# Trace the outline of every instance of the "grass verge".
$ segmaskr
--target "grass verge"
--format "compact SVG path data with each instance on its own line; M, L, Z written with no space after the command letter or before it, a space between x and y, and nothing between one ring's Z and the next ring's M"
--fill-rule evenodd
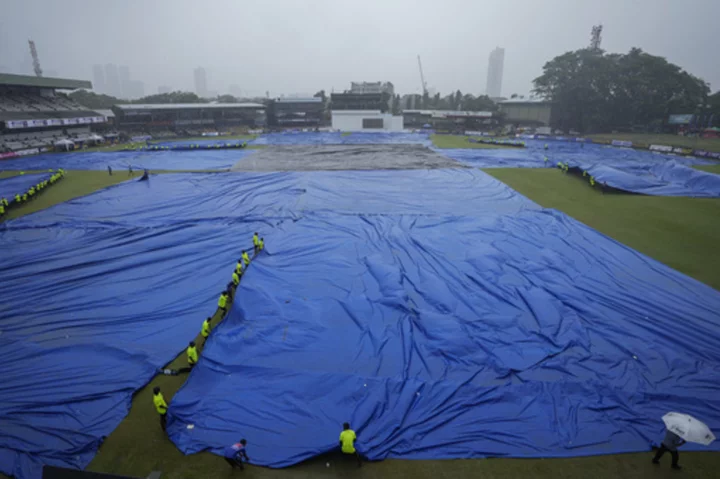
M437 148L446 149L456 148L467 149L486 149L509 148L514 148L507 146L468 142L468 136L456 135L448 135L432 134L430 137L433 143Z
M668 145L687 148L702 149L709 151L720 151L720 139L696 138L691 138L677 135L665 134L620 133L612 134L598 134L588 135L588 137L593 139L610 140L617 139L615 140L631 141L635 144L640 145L649 145L653 144Z

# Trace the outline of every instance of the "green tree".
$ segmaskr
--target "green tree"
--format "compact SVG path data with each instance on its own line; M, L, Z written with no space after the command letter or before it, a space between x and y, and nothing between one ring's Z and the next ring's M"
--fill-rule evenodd
M314 94L313 97L317 98L321 98L323 104L326 103L327 98L326 95L325 90L323 89Z
M706 83L663 58L648 54L635 47L626 54L607 54L603 52L585 49L563 54L546 63L543 69L543 74L534 80L534 93L553 102L553 126L566 130L575 129L583 132L642 127L650 129L661 126L670 113L694 112L696 106L705 102L710 89Z
M216 100L220 103L237 103L239 102L237 98L231 95L227 94L223 95L219 95Z
M720 127L720 90L714 94L708 97L708 104L709 108L708 112L712 117L712 122L711 122L713 126Z
M401 112L400 101L400 95L396 94L393 98L391 111L393 115L397 115Z
M165 104L188 103L203 103L205 100L197 96L195 93L189 92L176 91L174 92L152 95L139 99L133 102L139 104Z
M69 98L83 106L84 106L90 109L109 109L114 105L129 102L107 95L101 94L97 94L91 91L80 89L68 94Z

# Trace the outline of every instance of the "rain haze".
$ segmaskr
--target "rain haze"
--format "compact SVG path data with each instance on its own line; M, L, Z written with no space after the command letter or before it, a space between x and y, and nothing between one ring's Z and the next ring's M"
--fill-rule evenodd
M93 80L92 65L127 65L132 79L143 82L145 95L156 93L160 87L194 91L193 70L202 66L207 72L208 91L246 96L312 94L320 89L342 91L353 81L392 81L398 93L421 93L416 55L421 55L428 87L444 94L457 90L477 95L485 93L489 52L498 46L505 48L505 66L501 95L528 94L544 63L559 54L587 46L592 25L604 25L602 48L610 52L626 52L633 46L663 57L710 83L712 92L720 87L717 23L720 13L720 2L713 0L693 0L686 2L659 0L576 2L565 0L532 1L432 0L368 0L361 2L334 0L192 1L188 0L107 2L84 0L3 0L0 18L0 72L33 74L27 40L34 39L45 75Z

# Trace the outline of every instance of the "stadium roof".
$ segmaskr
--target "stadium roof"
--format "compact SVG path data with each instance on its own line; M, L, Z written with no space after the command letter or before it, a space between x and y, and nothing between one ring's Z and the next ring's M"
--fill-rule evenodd
M55 78L40 77L25 75L20 75L0 73L0 85L9 86L19 86L64 89L74 89L83 88L92 89L91 81Z
M188 109L219 109L242 108L265 108L265 105L257 103L226 103L222 104L218 103L181 103L176 104L122 104L114 105L114 108L121 110L145 110L149 111L154 110L165 110Z
M493 112L487 111L475 111L453 110L404 110L403 113L410 114L415 114L428 115L436 117L478 117L489 118L493 116Z
M281 103L318 103L322 102L322 98L316 97L310 97L308 98L278 98L273 101Z
M94 111L99 114L107 118L114 118L115 116L114 112L112 110L108 109L95 109Z

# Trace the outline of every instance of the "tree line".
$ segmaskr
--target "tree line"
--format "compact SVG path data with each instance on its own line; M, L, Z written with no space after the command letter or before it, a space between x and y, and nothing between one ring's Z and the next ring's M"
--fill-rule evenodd
M542 75L534 79L534 92L541 97L553 102L553 126L563 130L578 130L582 132L592 132L629 129L660 130L671 114L694 114L705 126L710 120L720 124L720 91L711 97L709 85L704 81L663 58L649 54L638 48L633 48L626 54L607 53L601 50L583 49L565 53L554 58L544 65Z
M80 89L69 94L70 98L82 105L91 109L108 109L117 104L166 104L189 103L204 103L210 101L191 92L178 91L160 94L151 95L135 100L125 100L103 94L99 94L86 90ZM222 103L236 103L240 100L230 95L221 95L210 100Z

